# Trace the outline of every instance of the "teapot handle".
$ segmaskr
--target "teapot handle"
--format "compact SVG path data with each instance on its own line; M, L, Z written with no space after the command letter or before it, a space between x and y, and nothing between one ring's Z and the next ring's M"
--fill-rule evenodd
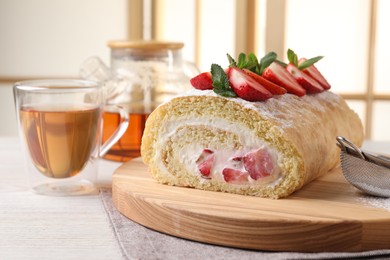
M113 78L113 75L111 71L108 67L100 58L96 56L92 56L92 57L87 58L82 64L79 71L79 75L84 79L86 79L98 82L103 82L112 78Z
M198 68L194 62L189 61L185 60L184 62L183 60L183 69L184 73L187 77L191 78L199 74L200 72L199 68Z
M84 79L93 81L98 82L102 85L104 91L105 99L108 100L112 99L124 92L126 88L129 84L129 80L122 77L119 77L113 73L111 69L97 56L93 56L86 59L82 64L79 71L79 75Z

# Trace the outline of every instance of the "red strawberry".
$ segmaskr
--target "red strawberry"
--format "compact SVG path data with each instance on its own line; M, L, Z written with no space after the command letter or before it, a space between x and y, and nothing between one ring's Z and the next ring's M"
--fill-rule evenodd
M309 75L314 79L320 83L324 90L327 90L331 88L330 84L329 84L325 78L314 65L312 65L301 71ZM304 63L303 62L307 60L304 58L300 58L298 64Z
M207 159L200 164L199 163L198 168L202 176L208 177L210 175L212 166L213 164L214 159L214 155L210 155Z
M324 88L315 80L310 76L307 74L302 72L294 65L290 63L291 64L288 64L286 68L291 74L298 82L299 84L305 88L308 93L319 93L324 91Z
M265 100L272 97L272 94L255 80L249 76L242 70L235 67L231 67L228 72L229 83L233 90L239 97L248 101L260 101Z
M235 156L230 159L233 161L242 161L242 156Z
M244 184L248 182L248 178L249 176L247 172L243 172L235 169L228 168L224 168L222 172L225 181L229 183L240 184Z
M274 164L272 159L270 155L266 150L266 149L261 148L254 151L249 152L243 156L243 163L244 167L248 172L251 178L255 180L259 179L260 178L269 176L272 172L274 168Z
M270 66L265 69L262 74L263 77L284 88L290 93L298 96L302 96L306 94L306 91L285 68L276 62L273 62Z
M198 165L198 169L200 172L202 176L207 177L210 175L211 170L214 160L214 156L213 151L212 151L208 149L204 149L199 157L196 162Z
M214 153L212 150L205 148L207 149L203 149L196 162L196 163L200 163L204 161L208 156Z
M203 72L196 76L191 79L190 82L194 88L201 90L204 90L213 89L213 85L211 74L210 72Z
M254 79L260 84L274 95L282 95L286 93L287 92L284 88L277 85L261 76L247 69L243 69L247 75L248 75Z

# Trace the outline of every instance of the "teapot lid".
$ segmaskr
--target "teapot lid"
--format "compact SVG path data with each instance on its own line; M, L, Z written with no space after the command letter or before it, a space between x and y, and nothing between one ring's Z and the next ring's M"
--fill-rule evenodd
M108 41L107 45L112 49L127 48L137 49L150 50L172 49L179 49L183 48L184 44L180 42L172 42L164 41L152 40L148 41L142 40L135 41L125 40L110 40L112 41Z

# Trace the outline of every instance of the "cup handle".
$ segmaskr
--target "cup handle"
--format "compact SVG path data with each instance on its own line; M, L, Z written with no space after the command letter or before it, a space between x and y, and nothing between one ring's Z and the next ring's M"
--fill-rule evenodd
M113 110L119 112L120 118L120 122L118 127L115 131L101 147L99 155L101 157L119 140L126 131L128 127L129 123L129 116L127 111L123 108L119 106L113 105L106 105L105 108L110 108L111 112Z

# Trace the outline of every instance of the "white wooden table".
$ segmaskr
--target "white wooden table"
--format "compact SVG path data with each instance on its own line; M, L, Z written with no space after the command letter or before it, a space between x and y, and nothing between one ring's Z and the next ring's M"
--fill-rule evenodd
M28 190L27 176L22 157L18 138L0 137L0 259L121 259L121 251L101 201L98 194L74 197L54 197L37 195ZM101 159L98 179L101 186L110 186L112 173L120 164ZM365 142L365 149L390 155L390 143L381 143Z
M18 138L0 137L0 259L121 259L120 249L98 194L74 197L52 197L33 194L28 188L27 177L23 162ZM120 164L101 159L99 173L99 184L104 186L111 185L111 176L113 172Z

